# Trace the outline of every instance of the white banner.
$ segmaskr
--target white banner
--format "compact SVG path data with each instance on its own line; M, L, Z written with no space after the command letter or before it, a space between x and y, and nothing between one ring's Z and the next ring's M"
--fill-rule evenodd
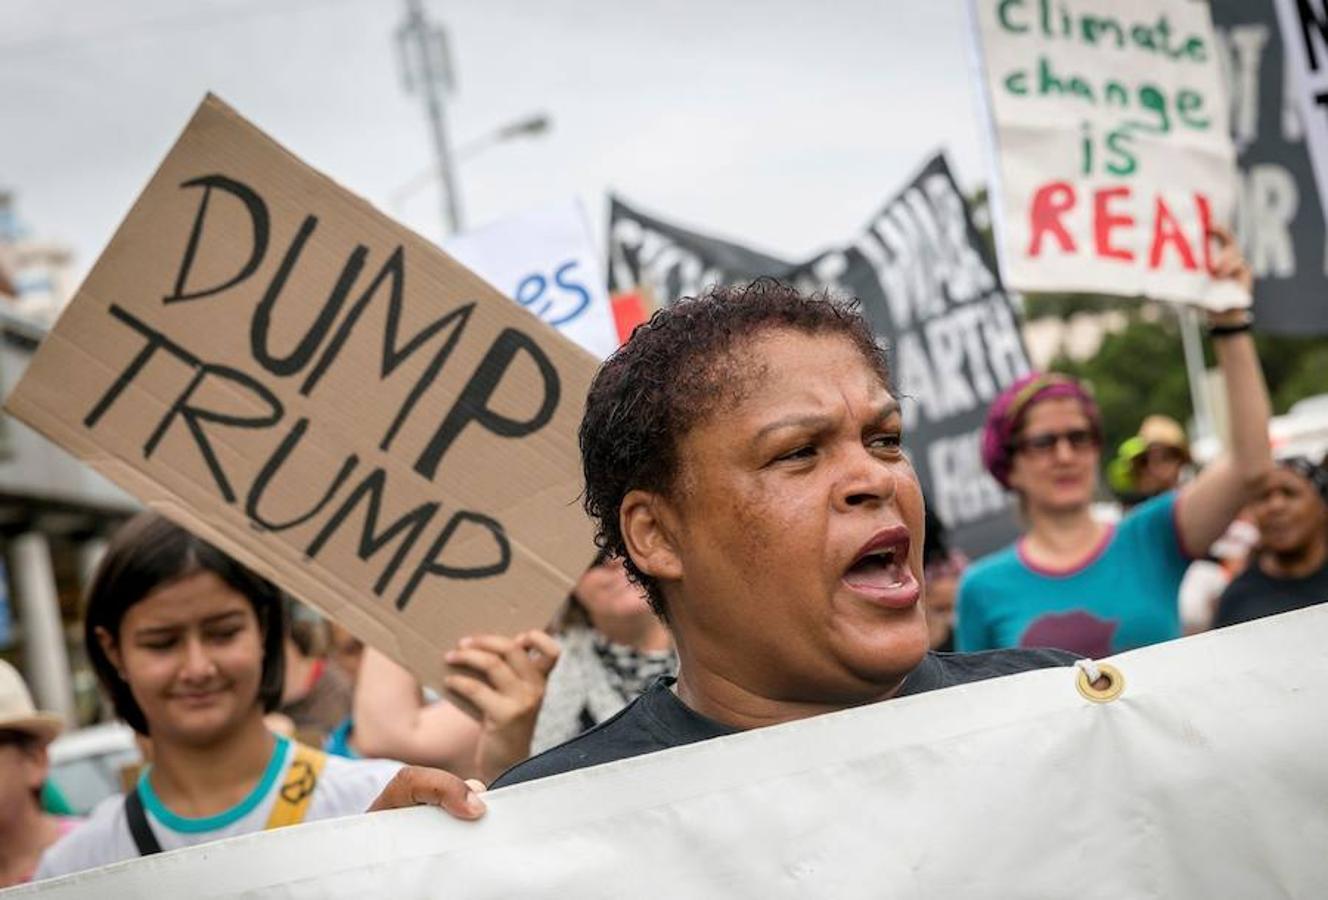
M1236 898L1327 896L1328 883L1328 605L1128 653L1109 660L1124 674L1124 692L1110 703L1091 702L1078 692L1076 669L1043 670L939 691L667 751L492 792L487 815L477 824L456 822L434 809L415 809L320 822L155 856L21 889L12 898L280 897L284 898L749 897Z
M571 200L523 213L446 240L442 247L461 263L602 361L618 346L617 333L605 283L583 209L577 201Z
M1275 0L1290 74L1287 83L1294 95L1294 101L1304 121L1308 148L1326 221L1328 218L1328 5L1322 0Z
M993 213L1006 286L1019 290L1095 292L1187 302L1218 309L1249 305L1250 298L1233 284L1212 282L1209 273L1214 246L1205 236L1213 225L1231 225L1237 184L1234 147L1229 136L1227 104L1207 2L1183 0L968 0L993 141Z

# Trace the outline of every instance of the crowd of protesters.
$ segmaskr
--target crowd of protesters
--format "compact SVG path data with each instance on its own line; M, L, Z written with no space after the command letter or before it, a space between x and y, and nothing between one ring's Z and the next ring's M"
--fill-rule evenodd
M1228 454L1184 478L1192 461L1182 429L1168 419L1148 417L1107 468L1127 512L1114 524L1094 515L1103 453L1101 420L1089 386L1053 373L1033 373L1010 386L989 408L981 455L992 476L1015 496L1025 532L1012 546L970 564L929 509L903 447L902 418L883 351L852 304L764 280L681 300L653 316L600 370L590 390L580 436L588 507L602 553L576 584L554 624L515 635L473 635L439 657L445 696L434 695L389 658L285 599L273 585L156 513L142 513L116 534L86 597L86 649L115 713L140 735L149 760L127 793L103 800L81 823L42 810L47 745L61 729L59 718L36 711L16 672L0 666L0 886L303 821L426 802L466 819L482 815L484 790L754 728L972 681L1107 655L1181 636L1180 585L1190 563L1207 555L1238 517L1258 528L1259 541L1247 559L1229 567L1209 618L1223 626L1328 600L1328 460L1273 459L1268 442L1269 401L1244 312L1213 315L1210 330L1234 428ZM1249 270L1225 234L1215 274L1249 285Z

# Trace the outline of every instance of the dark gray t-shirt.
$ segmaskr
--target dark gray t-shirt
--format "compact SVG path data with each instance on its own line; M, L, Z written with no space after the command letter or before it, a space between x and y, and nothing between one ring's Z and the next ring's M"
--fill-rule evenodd
M512 767L492 783L493 789L735 733L738 730L710 719L688 708L671 690L674 678L661 678L620 713L573 739ZM958 654L929 653L904 682L897 696L905 696L1035 669L1072 665L1076 657L1063 651L1020 649Z
M1328 601L1328 564L1309 575L1299 578L1274 578L1264 573L1255 561L1228 585L1219 600L1214 627L1222 627L1295 610Z

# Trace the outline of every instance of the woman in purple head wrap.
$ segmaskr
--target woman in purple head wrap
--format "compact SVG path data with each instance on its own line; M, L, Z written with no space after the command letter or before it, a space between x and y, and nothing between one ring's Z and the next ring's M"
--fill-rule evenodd
M998 483L1017 494L1027 531L1016 543L972 565L959 588L956 649L967 651L1012 647L1054 647L1096 658L1180 636L1177 590L1192 555L1204 553L1246 503L1254 499L1272 463L1268 440L1269 399L1244 309L1210 315L1210 333L1227 388L1228 418L1233 425L1230 451L1184 486L1137 506L1117 526L1100 521L1091 514L1101 460L1102 433L1098 406L1084 386L1070 377L1047 372L1028 375L1006 388L989 409L981 447L984 464ZM1216 232L1221 248L1214 266L1215 277L1235 280L1249 290L1253 282L1248 267L1227 232Z

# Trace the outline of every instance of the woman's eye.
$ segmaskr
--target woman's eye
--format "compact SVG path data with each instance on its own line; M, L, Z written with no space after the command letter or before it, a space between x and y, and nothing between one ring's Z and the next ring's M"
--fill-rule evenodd
M902 445L902 434L899 432L891 432L884 434L878 435L872 438L868 445L875 449L881 449L892 452L901 449Z
M209 632L207 636L213 641L221 643L227 642L233 639L240 633L241 629L237 628L226 629Z
M811 445L804 445L777 457L777 461L794 460L806 459L815 455L815 447Z
M169 650L175 646L176 641L173 639L166 639L164 640L158 640L143 642L139 645L144 649L155 652L163 652Z

